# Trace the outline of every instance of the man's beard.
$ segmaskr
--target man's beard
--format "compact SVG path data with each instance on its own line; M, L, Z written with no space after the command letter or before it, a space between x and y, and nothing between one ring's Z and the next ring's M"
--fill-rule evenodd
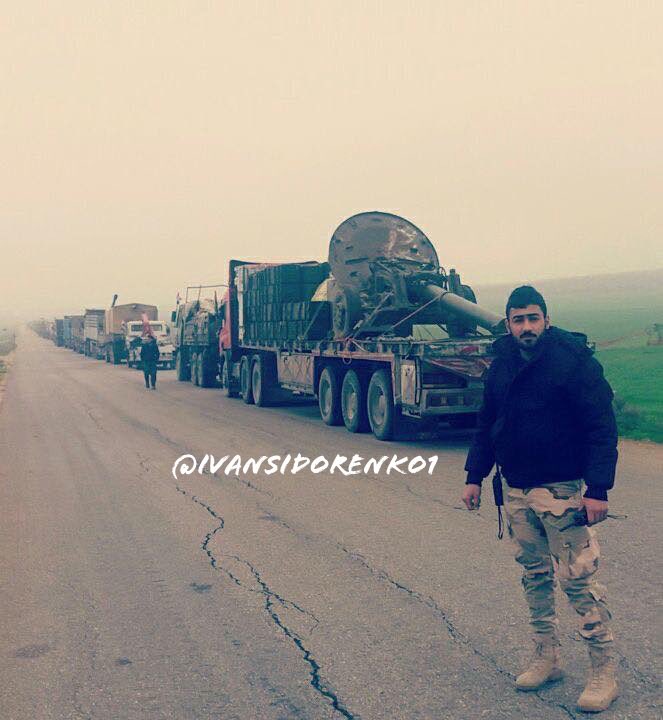
M537 344L541 337L530 333L528 333L520 336L517 341L520 347L525 350L533 350Z

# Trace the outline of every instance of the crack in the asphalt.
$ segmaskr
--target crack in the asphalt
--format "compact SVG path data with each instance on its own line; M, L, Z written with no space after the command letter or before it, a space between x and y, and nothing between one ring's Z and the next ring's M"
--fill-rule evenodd
M409 484L406 484L406 490L414 496L427 502L431 502L453 510L465 511L465 508L459 505L452 505L438 498L428 496L415 491ZM471 517L481 517L476 511L467 515Z
M95 416L90 407L85 406L86 413L95 425L99 430L104 431L104 428L99 419Z
M616 649L616 653L620 660L620 664L630 670L640 681L644 685L650 687L652 691L656 691L660 690L660 681L648 675L642 671L621 652Z
M236 556L233 556L236 560L245 564L250 570L260 587L265 598L265 609L275 623L287 637L291 639L302 653L304 659L310 666L311 685L319 693L331 701L333 709L349 720L359 719L359 716L352 714L341 702L333 691L323 686L323 681L320 674L320 665L316 662L311 653L304 645L300 637L293 631L286 626L275 611L272 598L276 598L279 602L283 603L283 599L269 587L261 577L259 572L247 561Z
M221 480L225 478L234 480L256 492L267 496L273 499L273 494L269 491L255 485L248 480L238 475L229 475L213 473L206 469L202 473Z
M300 636L283 622L276 611L274 601L278 602L283 608L294 608L299 612L313 619L317 627L319 621L313 613L305 610L292 601L287 600L271 589L254 566L246 560L235 555L228 556L248 568L260 588L259 592L265 599L265 609L273 622L293 643L302 654L303 659L310 667L310 683L314 690L330 701L334 710L348 720L360 720L360 716L351 713L345 706L334 691L325 686L320 673L321 667L314 658L310 650L306 648ZM226 568L222 567L210 549L209 544L216 533L224 529L225 521L212 507L193 494L187 492L178 485L177 491L205 509L220 524L206 535L201 547L208 557L213 568L222 571L231 578L236 585L250 592L257 592L243 585L241 581Z
M454 641L467 647L479 658L493 667L495 671L511 680L515 680L515 675L502 667L492 656L478 649L466 635L456 627L444 609L440 607L431 596L425 597L417 591L412 589L392 578L386 571L374 568L362 554L348 550L342 545L337 543L338 547L353 560L357 561L379 580L387 582L398 590L406 593L414 600L424 605L440 617L450 636ZM572 720L577 720L578 716L563 703L556 702L542 696L539 690L533 694L543 703L552 707L556 707L565 712Z

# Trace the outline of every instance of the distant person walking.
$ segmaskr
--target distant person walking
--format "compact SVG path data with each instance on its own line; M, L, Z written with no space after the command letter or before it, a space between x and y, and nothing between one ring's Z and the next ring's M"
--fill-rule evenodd
M143 370L146 388L150 389L150 382L152 390L156 389L157 366L160 354L156 338L150 335L144 336L141 349L141 359Z

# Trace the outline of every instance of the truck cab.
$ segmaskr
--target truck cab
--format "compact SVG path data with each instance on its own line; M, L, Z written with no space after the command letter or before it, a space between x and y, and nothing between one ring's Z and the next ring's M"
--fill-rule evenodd
M152 333L156 338L160 353L158 365L164 369L170 369L174 368L173 349L170 326L166 321L156 320L149 322ZM125 340L126 344L127 360L129 367L139 367L143 333L143 321L130 321L126 323L126 329Z

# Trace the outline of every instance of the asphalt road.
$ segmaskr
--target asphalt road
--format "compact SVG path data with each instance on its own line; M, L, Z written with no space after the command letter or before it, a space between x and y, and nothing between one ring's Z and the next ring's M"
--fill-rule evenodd
M0 410L0 716L5 720L220 718L224 720L361 718L365 720L581 717L575 708L587 664L575 617L562 596L559 603L568 676L564 682L534 694L516 693L512 680L531 647L518 571L509 541L497 542L495 510L488 498L476 515L460 509L467 435L457 433L388 444L323 425L312 405L258 409L176 380L172 372L160 372L157 392L144 390L141 373L82 357L25 332L21 337ZM613 510L629 517L601 525L602 578L608 587L620 652L621 698L602 718L661 718L660 694L661 447L627 442L621 444L618 486L611 496ZM180 454L254 457L300 453L310 456L440 455L434 475L312 473L232 476L194 473L174 479L170 469Z

